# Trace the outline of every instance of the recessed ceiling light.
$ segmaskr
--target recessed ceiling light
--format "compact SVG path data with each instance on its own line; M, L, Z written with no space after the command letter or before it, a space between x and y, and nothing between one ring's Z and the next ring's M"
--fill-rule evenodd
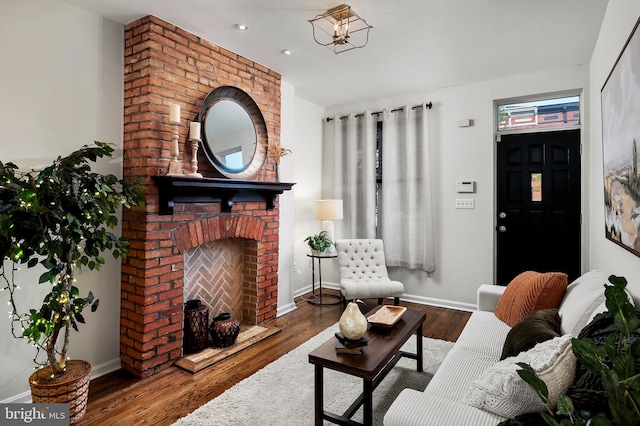
M280 52L284 55L291 55L295 52L293 50L289 49L285 49Z
M246 30L250 27L249 26L245 24L240 24L240 23L235 25L235 28L239 30Z

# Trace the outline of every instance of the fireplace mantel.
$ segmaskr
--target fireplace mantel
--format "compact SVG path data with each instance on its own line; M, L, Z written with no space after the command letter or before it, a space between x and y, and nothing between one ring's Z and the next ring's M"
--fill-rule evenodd
M235 201L265 201L267 210L273 209L275 205L275 198L286 190L290 190L295 183L268 182L241 180L234 180L219 178L192 178L176 176L154 176L152 177L159 189L159 213L164 215L172 214L175 203L221 203L221 212L230 212Z

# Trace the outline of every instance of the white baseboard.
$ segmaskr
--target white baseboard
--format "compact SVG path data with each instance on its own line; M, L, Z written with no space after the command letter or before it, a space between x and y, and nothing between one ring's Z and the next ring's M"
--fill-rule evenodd
M280 307L277 308L277 311L276 316L279 317L293 311L297 308L296 304L292 301L292 302L284 306Z
M311 286L307 286L300 289L294 291L294 299L303 295L311 291Z
M400 299L401 300L407 301L419 304L434 306L472 312L478 309L476 304L472 304L448 300L442 299L432 298L421 296L404 294Z
M26 391L17 395L15 395L0 401L0 403L4 404L7 403L30 403L32 402L31 397L31 393L30 391Z
M312 291L312 285L308 285L306 286L294 291L294 298L301 296ZM340 288L339 283L329 282L324 282L323 280L323 284L322 287L327 289L338 290L339 292ZM319 287L319 284L316 281L315 286L316 291Z
M477 310L477 305L473 304L454 301L444 299L440 299L408 294L405 294L399 299L419 304L441 307L472 312L473 311ZM309 285L294 291L294 297L298 297L312 291L312 286ZM340 290L339 283L327 282L323 282L323 288L338 290ZM318 288L317 282L314 288Z
M91 379L94 379L115 371L121 369L121 362L120 357L113 359L104 363L93 366L92 367L91 375Z

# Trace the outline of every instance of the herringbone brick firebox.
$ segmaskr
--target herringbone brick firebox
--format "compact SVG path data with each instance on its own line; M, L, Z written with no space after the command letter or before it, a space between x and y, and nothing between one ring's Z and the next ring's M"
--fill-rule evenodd
M217 317L220 313L227 312L243 323L255 324L255 310L256 302L255 273L257 266L255 262L255 241L244 239L235 238L219 240L190 249L185 254L185 273L184 292L186 300L196 299L201 301L203 305L207 307L211 318Z
M205 96L219 86L236 86L250 95L260 108L266 123L270 142L280 142L280 100L281 78L278 73L228 51L157 18L149 16L125 26L124 111L124 176L128 179L140 178L146 187L147 203L145 207L124 212L122 233L130 239L130 251L122 266L120 351L122 367L138 377L149 376L169 366L182 355L185 264L185 255L219 241L239 241L243 248L242 285L243 289L242 318L244 323L259 324L275 318L277 306L279 205L276 199L274 209L267 209L266 203L260 201L234 202L231 212L222 212L219 204L174 204L172 214L159 214L159 190L152 177L166 175L170 154L169 104L181 105L181 120L179 132L180 158L185 168L189 168L190 150L186 148L189 122L195 121ZM276 162L270 155L252 180L273 183L276 179ZM204 156L199 155L199 171L207 178L220 177Z

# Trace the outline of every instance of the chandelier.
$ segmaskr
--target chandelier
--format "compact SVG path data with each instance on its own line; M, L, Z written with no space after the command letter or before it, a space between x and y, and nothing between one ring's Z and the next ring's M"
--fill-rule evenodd
M344 4L332 8L308 21L312 24L314 41L319 44L328 48L336 54L363 47L368 43L368 38L369 30L373 27L351 10L351 6Z

